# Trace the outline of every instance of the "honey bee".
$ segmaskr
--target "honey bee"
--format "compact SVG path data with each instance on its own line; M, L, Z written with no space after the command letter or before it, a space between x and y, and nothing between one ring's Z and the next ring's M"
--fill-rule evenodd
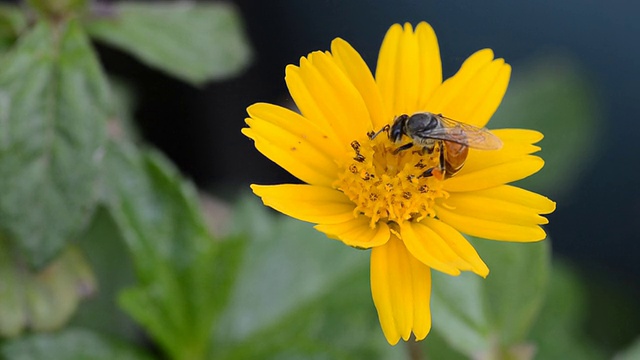
M439 166L427 169L420 177L434 176L440 179L452 177L462 169L468 155L469 148L484 150L498 150L503 146L500 139L491 133L485 128L480 128L447 118L441 115L428 112L420 112L412 115L403 114L396 117L392 125L387 125L376 133L369 133L369 138L373 139L383 132L387 132L389 139L395 143L400 142L405 135L412 140L394 150L394 154L407 150L416 145L422 146L422 151L432 154L437 148L439 153Z

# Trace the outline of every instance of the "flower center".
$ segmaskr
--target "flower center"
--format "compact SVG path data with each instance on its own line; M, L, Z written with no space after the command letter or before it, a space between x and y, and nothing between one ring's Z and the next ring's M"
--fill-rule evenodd
M381 135L372 140L358 141L352 141L349 161L345 161L343 171L333 185L351 199L357 205L353 213L357 216L361 214L371 218L370 226L374 227L378 221L394 222L399 224L405 221L419 221L427 217L435 217L434 205L435 199L448 197L448 193L442 189L442 181L433 176L425 176L425 171L438 165L440 149L437 145L431 155L419 146L415 146L399 152L394 151L403 144L396 144L390 141L387 136Z

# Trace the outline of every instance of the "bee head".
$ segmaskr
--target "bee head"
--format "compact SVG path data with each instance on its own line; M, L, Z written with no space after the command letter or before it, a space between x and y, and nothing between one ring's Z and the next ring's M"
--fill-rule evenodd
M406 113L395 118L394 122L389 132L389 138L394 142L398 142L401 140L402 136L406 134L405 129L406 124L409 117Z

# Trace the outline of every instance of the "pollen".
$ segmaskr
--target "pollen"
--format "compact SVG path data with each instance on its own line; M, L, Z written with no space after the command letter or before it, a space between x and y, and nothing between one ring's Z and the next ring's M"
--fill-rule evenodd
M419 221L427 217L435 217L434 204L436 199L448 197L448 193L442 189L442 180L432 176L424 176L425 171L438 165L439 157L437 151L429 154L417 145L403 151L394 152L402 144L395 144L385 136L379 136L372 140L368 139L358 141L354 140L342 166L343 170L334 184L335 188L341 191L355 203L354 216L366 216L370 218L370 226L374 227L378 221L400 224L405 221Z

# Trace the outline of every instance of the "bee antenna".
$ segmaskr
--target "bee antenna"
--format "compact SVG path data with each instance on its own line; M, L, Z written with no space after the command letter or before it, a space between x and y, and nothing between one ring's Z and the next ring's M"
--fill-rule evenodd
M368 135L370 140L372 140L376 138L379 134L383 132L387 132L388 134L390 127L390 125L385 125L384 127L379 130L379 131L375 133L371 132Z

